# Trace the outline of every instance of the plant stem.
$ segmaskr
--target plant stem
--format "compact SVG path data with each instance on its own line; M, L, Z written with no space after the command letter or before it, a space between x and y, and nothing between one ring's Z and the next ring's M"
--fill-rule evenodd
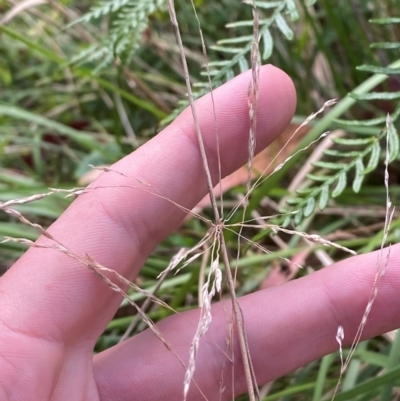
M196 133L198 141L209 193L214 214L215 222L215 229L218 230L218 237L220 241L223 260L227 274L229 291L230 291L234 315L237 325L240 349L245 373L249 397L250 401L256 401L254 382L254 378L252 374L250 356L247 344L243 317L241 309L236 297L235 290L227 249L222 230L221 217L218 208L213 190L213 186L206 153L196 109L194 104L194 100L190 82L190 78L178 22L176 16L174 4L174 0L168 0L169 10L171 20L176 36L180 50L182 63L184 71L188 95L194 121Z

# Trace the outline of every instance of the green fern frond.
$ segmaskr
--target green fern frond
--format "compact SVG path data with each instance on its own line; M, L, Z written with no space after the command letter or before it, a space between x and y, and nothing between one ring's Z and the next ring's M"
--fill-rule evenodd
M71 60L72 63L79 64L102 60L96 67L96 71L100 70L104 67L116 60L122 60L125 62L129 62L141 43L141 35L148 25L150 15L159 10L165 5L166 0L113 0L109 1L104 1L94 7L86 14L73 23L90 22L97 19L106 17L110 18L109 31L102 42L91 46L83 51Z
M91 10L80 18L74 23L84 22L82 21L88 22L102 17L107 16L112 13L120 11L123 7L128 5L130 2L130 0L123 0L119 1L115 0L113 1L101 1L98 5L94 6ZM135 0L134 3L138 3Z
M398 133L394 123L400 118L400 92L372 92L362 94L350 93L349 96L359 101L365 102L379 100L394 102L394 110L391 115L378 117L367 120L351 120L335 119L336 123L343 127L356 128L379 126L385 124L385 129L378 135L369 135L365 132L361 133L362 138L334 138L333 142L341 149L328 149L324 151L325 156L329 157L331 161L322 161L314 162L312 166L319 170L307 176L312 183L310 187L298 190L296 194L287 200L290 214L286 215L283 225L291 224L292 218L295 225L300 224L304 218L308 217L314 212L317 205L322 210L328 205L329 199L339 197L350 183L354 192L360 192L365 176L377 168L384 147L381 146L381 139L387 136L389 141L389 162L396 160L400 151L400 143ZM396 68L368 65L362 65L356 69L377 74L396 75L400 74L400 69ZM371 48L389 49L396 49L400 48L400 43L380 43L377 45L372 43ZM400 18L383 18L369 21L373 23L385 24L400 23ZM349 177L349 172L353 172L351 181Z
M250 68L248 61L254 38L252 33L253 25L253 20L239 20L226 25L227 28L246 29L250 32L238 37L220 40L211 49L228 57L225 61L211 61L208 66L210 71L203 71L201 75L206 76L210 75L212 88L214 89L231 79L239 73L246 71ZM271 29L274 25L287 40L293 40L294 34L286 20L287 14L292 22L299 18L296 4L294 0L279 0L277 1L256 1L255 3L260 15L259 26L259 39L261 43L260 49L261 53L261 58L264 62L272 55L274 44ZM210 90L209 82L201 82L196 84L196 91L193 97L198 98L202 96ZM165 124L171 122L189 103L185 101L166 119L161 123ZM245 0L244 3L251 6L253 5L253 0Z

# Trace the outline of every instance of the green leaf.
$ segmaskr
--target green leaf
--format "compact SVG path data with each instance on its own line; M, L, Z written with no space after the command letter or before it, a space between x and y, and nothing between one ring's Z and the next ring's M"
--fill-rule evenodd
M303 199L298 197L294 197L292 198L288 198L286 201L287 204L292 205L296 205L302 202L303 200Z
M363 394L369 394L376 389L381 386L388 383L394 382L399 379L400 371L400 367L396 367L395 369L391 370L385 372L379 376L371 379L359 384L352 388L336 395L335 400L340 401L353 400Z
M34 188L38 188L40 184L39 182L35 180L32 176L27 176L12 170L0 168L0 183L7 183L19 188L23 187L30 188L28 187ZM4 189L0 188L2 197L1 200L3 201L5 200L3 196L4 192Z
M357 126L356 127L360 126L363 127L367 127L384 124L386 121L386 116L382 117L380 117L368 120L350 120L338 119L334 119L334 122L342 126L347 127L345 126L353 127Z
M228 28L246 27L253 27L254 22L252 21L254 20L246 20L242 21L238 21L226 24L225 26Z
M5 236L13 237L18 238L24 238L32 240L36 240L40 234L39 231L34 228L21 223L9 222L0 222L0 240Z
M230 44L234 44L239 43L252 41L254 37L253 35L245 35L247 36L242 36L231 38L219 40L217 43L219 45Z
M292 215L287 215L284 220L282 224L282 228L283 226L284 228L289 226L290 223L292 218Z
M227 60L223 60L221 61L212 61L208 63L208 66L209 68L214 67L223 67L228 64L229 64L229 61Z
M249 65L245 57L241 57L238 62L239 66L241 72L244 72L248 70L249 69Z
M23 120L48 128L68 137L83 146L91 150L96 149L101 149L102 147L100 143L96 139L96 134L82 131L79 131L60 123L42 116L25 110L16 106L0 103L0 115L6 115L13 118Z
M375 74L392 75L400 74L400 68L380 67L378 66L368 65L357 66L357 70L362 71L373 73Z
M370 23L379 24L395 24L400 23L400 18L398 17L383 17L385 18L380 18L370 19L369 21Z
M375 170L379 162L380 152L381 150L379 140L376 139L374 144L372 147L369 161L367 166L365 170L364 169L364 174L370 173L371 171Z
M257 8L266 9L277 8L275 7L281 6L282 2L283 1L267 1L269 2L263 1L255 1ZM249 5L253 4L253 0L245 0L244 2Z
M316 202L315 198L313 197L312 197L307 200L307 203L304 209L304 217L309 217L313 212L315 208Z
M289 14L292 21L295 21L299 19L299 15L295 2L292 0L286 0L286 5L288 14Z
M370 46L370 48L384 49L388 50L395 49L399 49L400 47L400 43L392 42L375 42L377 43L372 43Z
M275 21L278 28L281 32L288 40L292 40L294 36L294 34L292 30L291 30L282 14L278 14Z
M330 178L329 176L319 175L309 173L308 175L307 173L307 178L308 178L314 181L318 182L322 182L326 181Z
M354 192L358 193L360 189L365 175L364 174L364 166L362 158L361 157L356 161L355 166L355 177L353 183L353 190Z
M234 78L234 74L233 70L229 69L226 72L225 77L226 81L228 81Z
M263 33L262 38L263 44L263 48L262 59L264 60L268 59L271 55L273 50L273 39L271 34L269 30L267 28Z
M389 150L389 163L394 161L397 157L399 153L399 139L397 131L395 127L392 123L390 123L388 129Z
M296 193L300 195L307 195L314 191L316 189L314 188L301 188L296 190Z
M237 54L243 52L243 48L239 47L229 47L214 45L215 46L210 46L210 49L221 52L226 53L230 53Z
M337 170L346 168L346 165L342 163L336 163L320 161L316 161L312 163L313 166L325 169L333 170Z
M382 355L382 353L378 351L379 352L368 351L364 349L357 349L355 352L355 356L359 358L364 362L378 366L383 368L387 368L388 367L389 357L386 355Z
M356 146L369 144L375 140L374 138L359 138L355 139L347 138L333 138L332 141L337 144L349 146Z
M350 157L354 158L358 156L361 153L358 151L353 151L345 152L339 151L335 149L326 149L325 151L324 149L324 154L329 155L327 156L342 157L340 158L346 157Z
M338 177L336 186L332 193L332 197L336 197L340 195L346 187L347 181L347 176L346 171L342 171L339 175Z
M395 100L400 98L400 92L398 91L396 92L376 92L368 93L364 94L350 93L350 96L358 100Z
M319 206L320 210L324 210L327 205L329 200L329 186L328 184L324 184L321 188L321 190L319 202Z
M294 221L295 225L299 225L301 222L303 218L303 209L300 209L296 214L294 218Z

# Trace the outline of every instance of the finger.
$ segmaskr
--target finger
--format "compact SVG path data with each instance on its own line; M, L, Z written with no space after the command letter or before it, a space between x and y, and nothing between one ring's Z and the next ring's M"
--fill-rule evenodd
M130 278L136 274L149 253L182 219L184 213L171 203L149 192L156 192L188 208L192 207L205 195L206 186L192 118L190 110L186 110L174 123L147 144L114 165L113 169L123 174L110 173L104 174L94 183L94 190L80 197L49 230L62 245L78 255L89 255L98 262ZM4 277L0 285L0 307L11 304L18 295L18 307L3 315L3 320L8 320L12 329L28 331L38 337L48 337L70 343L90 338L94 341L109 321L121 301L120 296L112 291L90 271L69 257L55 250L43 249L30 249ZM196 102L197 109L207 152L215 181L218 175L216 165L216 127L219 133L223 175L230 173L246 161L249 126L247 96L251 75L248 71L214 92L216 115L214 120L213 104L209 95ZM272 66L266 66L260 69L260 86L258 120L258 151L270 143L289 123L295 109L295 94L292 82L283 72ZM41 238L40 243L49 244L49 240Z
M338 349L335 337L339 326L343 326L345 335L344 344L350 345L360 324L371 294L379 254L375 252L346 260L306 277L241 298L240 303L243 311L252 360L259 385L264 384ZM162 399L182 399L185 370L175 356L149 330L100 354L95 357L95 376L102 400L115 399L122 401L136 399L147 401ZM201 341L198 353L194 378L197 384L191 384L190 400L227 400L246 391L246 385L236 335L234 339L234 382L232 386L232 365L226 356L233 357L227 345L231 312L229 301L213 305L213 318L210 330ZM369 338L400 327L399 301L400 277L397 270L400 259L400 246L394 246L392 250L387 274L382 279L377 297L363 333L363 338ZM189 357L189 350L199 318L199 310L169 317L158 326L182 360L187 364ZM385 263L386 253L381 260ZM221 397L221 387L224 391Z

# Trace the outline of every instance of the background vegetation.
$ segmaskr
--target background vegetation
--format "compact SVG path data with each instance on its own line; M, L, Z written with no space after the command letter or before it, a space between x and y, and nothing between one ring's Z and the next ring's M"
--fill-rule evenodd
M48 187L69 188L86 184L91 165L109 165L150 139L182 109L186 92L180 60L165 1L124 0L96 2L60 1L0 1L0 202L47 191ZM383 235L386 195L383 183L383 151L386 115L391 114L392 123L388 127L391 139L390 157L391 197L395 205L400 194L398 153L397 118L400 108L399 14L397 1L361 0L257 1L261 18L261 51L264 62L270 62L284 69L294 80L298 95L298 108L291 129L295 128L328 99L337 98L339 103L311 121L310 129L300 131L283 153L283 158L308 145L326 130L333 130L335 141L321 142L298 154L253 193L247 213L254 218L274 214L283 209L297 213L277 222L311 233L316 233L361 253L379 248ZM274 235L262 227L245 229L245 235L270 250L268 255L243 243L237 281L238 296L275 283L273 276L280 282L309 273L345 256L340 250L323 248L287 234ZM208 52L212 82L215 87L249 67L249 45L252 33L251 6L236 0L197 1L195 3ZM400 377L399 353L400 336L393 333L361 344L344 377L342 390L335 400L360 399L392 400ZM340 367L339 355L330 355L261 389L265 400L328 399L336 383ZM167 267L170 259L180 248L192 246L205 235L207 227L193 218L169 237L148 260L136 282L150 292L155 288L158 274ZM191 76L199 95L208 89L196 17L191 4L185 0L175 0ZM199 281L204 273L201 259L176 275L167 277L156 294L179 312L197 306ZM31 219L47 227L71 202L56 194L19 208ZM121 339L129 326L133 334L145 328L139 323L131 326L133 311L125 301L97 345L97 351L110 347ZM0 236L37 238L36 232L3 214L0 218ZM20 245L9 242L1 245L0 268L4 272L23 251ZM240 199L245 183L238 180L228 193L227 209ZM400 239L400 217L396 213L387 240L394 243ZM170 311L154 305L147 314L156 321L168 315ZM239 246L233 234L227 241L233 255ZM143 302L141 294L132 294L132 299ZM285 142L277 142L274 149L281 149ZM303 164L311 168L307 171L300 170ZM241 211L232 220L241 219ZM307 267L299 271L297 263Z

